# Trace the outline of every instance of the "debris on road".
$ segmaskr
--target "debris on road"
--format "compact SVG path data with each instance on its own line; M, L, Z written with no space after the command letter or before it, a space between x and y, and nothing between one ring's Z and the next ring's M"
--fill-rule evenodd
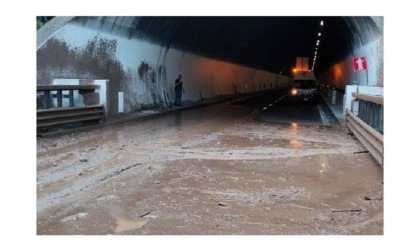
M150 214L152 212L148 211L146 212L139 216L142 218Z
M332 210L332 212L360 212L363 210L359 209L345 209L341 210Z

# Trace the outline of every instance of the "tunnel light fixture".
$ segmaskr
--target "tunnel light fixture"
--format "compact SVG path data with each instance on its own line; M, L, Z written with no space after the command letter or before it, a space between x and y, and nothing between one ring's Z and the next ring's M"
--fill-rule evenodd
M316 41L315 54L314 52L313 64L311 70L312 71L314 71L314 69L316 62L317 56L317 52L319 47L320 41L319 37L321 37L322 33L320 32L318 32L318 37L317 35L318 39ZM324 22L322 19L320 22L320 23L321 28L324 24Z

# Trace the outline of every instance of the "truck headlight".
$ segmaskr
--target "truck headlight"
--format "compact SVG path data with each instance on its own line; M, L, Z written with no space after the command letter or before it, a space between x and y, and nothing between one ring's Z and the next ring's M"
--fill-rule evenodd
M297 95L298 94L298 90L296 89L292 89L291 92L292 95Z

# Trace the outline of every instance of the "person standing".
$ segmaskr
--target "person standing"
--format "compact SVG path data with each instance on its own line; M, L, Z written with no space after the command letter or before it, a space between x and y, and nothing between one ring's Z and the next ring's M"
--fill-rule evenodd
M181 101L182 93L185 92L183 88L183 82L181 81L182 77L182 75L179 75L177 79L175 81L175 106L177 106L181 107Z

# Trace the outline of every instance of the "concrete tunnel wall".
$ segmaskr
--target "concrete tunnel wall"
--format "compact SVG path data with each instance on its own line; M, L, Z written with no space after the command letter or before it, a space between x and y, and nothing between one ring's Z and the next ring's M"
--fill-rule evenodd
M320 17L292 18L278 18L274 17L241 19L218 18L146 17L56 17L37 32L37 84L58 84L54 79L109 79L109 116L118 116L118 92L124 92L124 112L128 113L149 108L167 107L174 102L174 81L178 74L183 74L186 93L183 97L184 104L194 104L201 103L200 90L204 99L215 99L221 95L230 95L239 92L253 92L277 86L287 85L288 77L272 73L292 64L288 58L307 55L313 49L310 43L312 31L315 35ZM326 24L324 28L315 69L319 82L342 88L356 80L359 85L383 86L383 17L325 17ZM353 56L366 56L368 63L368 71L353 72L352 61ZM282 35L303 29L309 29L292 36L295 40L284 40ZM224 22L231 22L230 26L222 33ZM306 44L310 46L309 50L301 48Z
M344 89L346 85L350 85L355 81L358 85L367 86L376 86L383 87L384 83L383 76L383 47L384 43L383 34L383 17L345 17L344 19L349 30L342 32L347 32L351 34L352 39L348 43L349 50L348 54L339 61L333 63L329 69L319 76L318 81L325 84L339 88ZM362 56L367 58L368 70L356 71L353 70L353 57L360 57ZM322 51L319 56L322 57Z
M179 73L183 75L185 94L183 98L183 104L194 104L201 103L200 91L204 99L211 99L227 95L235 94L235 86L237 93L254 92L273 87L287 85L288 77L266 71L224 61L209 58L172 48L170 44L159 44L137 37L131 37L127 35L124 29L112 29L112 27L101 25L99 19L92 22L80 23L66 17L69 21L59 28L38 47L37 54L37 84L52 84L55 79L109 79L109 116L114 117L118 115L118 92L124 92L124 112L128 113L145 109L170 106L174 100L174 81ZM121 27L130 27L130 23L125 19L120 22ZM59 22L60 17L56 18Z

